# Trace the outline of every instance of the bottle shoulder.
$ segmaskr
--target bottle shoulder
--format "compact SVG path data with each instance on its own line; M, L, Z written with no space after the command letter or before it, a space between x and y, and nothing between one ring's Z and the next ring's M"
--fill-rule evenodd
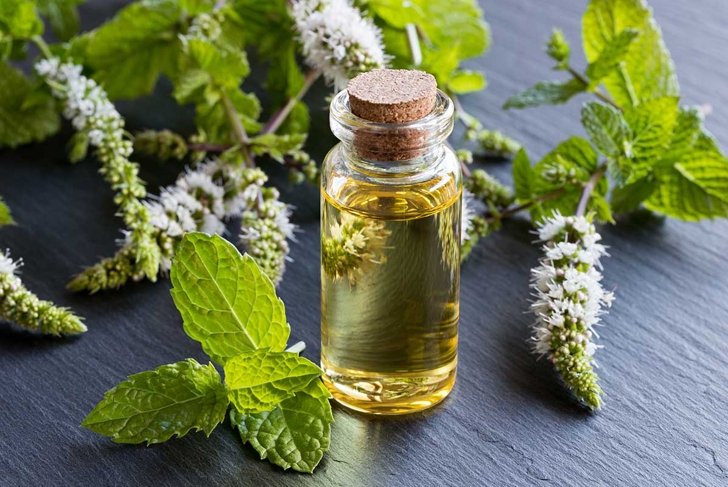
M390 167L378 165L378 170L374 171L352 159L351 154L346 151L342 144L338 144L327 155L322 165L321 186L322 196L328 203L353 213L372 218L389 219L408 219L419 218L433 214L450 205L460 197L462 189L462 180L459 161L453 151L445 146L429 160L403 168L393 161Z

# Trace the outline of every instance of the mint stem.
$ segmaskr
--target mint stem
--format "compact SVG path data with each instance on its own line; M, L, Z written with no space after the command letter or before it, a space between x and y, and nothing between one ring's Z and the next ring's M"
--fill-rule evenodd
M306 347L305 342L301 341L296 342L296 343L289 347L285 350L286 352L299 354L303 351L304 351Z
M605 172L607 167L606 164L601 164L592 175L584 187L575 214L577 216L582 216L585 214L588 202L597 184Z
M517 205L506 208L501 212L495 215L489 216L486 220L491 223L495 221L510 217L525 210L538 203L557 198L566 190L562 187Z
M292 97L288 101L282 108L273 115L263 128L261 133L265 134L277 131L295 106L304 96L315 82L321 76L321 71L317 70L311 70L305 75L304 83L297 93Z
M37 35L33 36L32 40L36 45L39 49L45 58L50 58L53 56L48 45L41 36Z
M621 107L615 102L607 95L602 92L598 87L592 93L599 99L621 111ZM573 77L582 83L586 86L590 85L589 84L589 80L582 74L577 71L571 66L567 66L566 69Z

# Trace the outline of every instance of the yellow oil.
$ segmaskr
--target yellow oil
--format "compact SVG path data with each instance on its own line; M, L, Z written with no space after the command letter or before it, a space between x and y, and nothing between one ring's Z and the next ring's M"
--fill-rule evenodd
M447 175L440 180L391 188L354 181L341 185L334 196L322 190L322 364L325 382L337 401L353 409L374 414L403 414L428 408L444 399L453 387L456 373L459 306L459 282L461 195L454 175ZM341 247L347 241L348 249Z

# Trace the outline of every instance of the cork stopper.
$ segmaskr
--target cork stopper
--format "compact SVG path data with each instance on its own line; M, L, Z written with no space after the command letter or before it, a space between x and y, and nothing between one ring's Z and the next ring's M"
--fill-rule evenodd
M381 69L360 74L349 82L347 89L351 111L356 116L373 122L391 124L403 124L424 118L433 111L437 98L437 86L435 78L431 75L422 71L408 70ZM428 131L416 128L392 126L392 128L362 129L355 136L354 147L362 158L382 161L401 161L414 158L422 154L423 147L427 145Z
M431 74L415 70L382 69L367 72L357 76L349 82L347 89L352 113L363 119L383 123L402 123L421 119L430 113L436 104L437 88L436 80Z

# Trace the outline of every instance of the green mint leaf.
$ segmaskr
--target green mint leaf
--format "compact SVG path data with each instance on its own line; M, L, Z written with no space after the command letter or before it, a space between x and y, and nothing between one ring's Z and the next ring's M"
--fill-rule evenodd
M467 70L458 70L451 76L448 82L448 87L451 92L457 94L463 94L471 92L479 91L485 88L486 84L485 76L479 72Z
M475 0L413 0L409 2L393 2L389 0L371 0L366 3L368 9L382 29L387 52L395 57L392 62L393 67L412 68L412 55L405 28L406 24L415 24L423 35L419 43L423 58L422 64L417 67L434 75L440 86L447 90L455 91L450 85L450 80L458 74L462 61L478 56L485 52L490 42L490 34L488 25L483 19L483 13Z
M9 207L5 203L1 196L0 198L0 226L6 225L10 225L15 224L11 214Z
M248 133L255 133L259 131L261 126L257 119L260 114L261 108L259 100L254 94L244 93L240 89L226 90L222 91L213 86L207 85L204 90L204 99L195 105L195 123L198 129L205 134L208 140L220 143L238 143L231 135L232 128L222 100L222 93L226 94L236 111L243 126Z
M244 44L256 49L259 55L268 65L268 72L266 87L273 100L273 105L282 106L288 98L295 96L304 83L304 77L296 58L298 46L295 37L290 34L294 29L293 23L286 0L272 0L264 2L257 0L235 0L226 11L229 20L224 24L239 29Z
M583 105L581 112L581 122L594 145L605 155L609 157L619 157L624 155L627 148L631 143L631 133L630 128L621 112L616 108L596 102L588 102Z
M274 351L281 351L285 348L290 331L285 315L284 303L276 296L273 284L249 255L241 255L233 245L218 235L211 236L200 233L188 233L178 245L171 271L172 297L182 317L185 331L192 338L201 343L203 350L215 361L223 365L230 357L261 348L269 348Z
M76 7L86 1L84 0L37 0L37 6L39 13L49 21L53 32L60 40L67 41L79 32L80 28L80 21L78 12Z
M248 443L265 459L285 469L291 468L301 472L312 473L330 446L330 426L333 421L333 416L329 400L330 395L321 382L316 380L309 384L305 391L301 391L291 398L287 399L270 411L256 414L243 414L233 409L230 414L231 422L238 429L243 442Z
M547 44L546 51L548 56L552 58L556 63L556 69L564 69L569 66L570 56L570 46L560 29L553 29L552 33Z
M13 95L0 97L0 147L14 147L28 143L41 141L57 132L60 126L60 121L53 98L25 77L23 73L4 63L0 62L0 92Z
M193 64L194 68L200 70L208 75L207 83L212 83L221 88L237 88L240 84L242 79L249 74L250 68L244 50L231 50L202 39L192 39L187 41L186 51L189 61Z
M532 168L532 190L534 198L549 195L545 200L533 205L530 210L533 221L538 221L556 211L566 214L574 214L580 197L583 183L587 182L598 167L598 156L587 140L579 137L573 137L561 143ZM604 196L607 190L607 180L603 178L592 194ZM593 198L587 208L593 211Z
M706 134L700 134L691 152L687 154L676 164L661 164L656 166L655 173L657 187L644 204L650 210L672 217L689 221L695 221L706 218L724 217L728 216L728 160L719 150L713 138Z
M214 9L216 1L214 0L178 0L180 8L184 10L187 14L192 15L196 15L202 13L206 13L210 12Z
M653 98L679 95L679 90L672 60L663 42L660 30L652 18L652 13L643 0L591 0L582 19L582 35L584 51L588 62L595 63L605 49L625 30L632 29L639 31L640 35L632 41L617 68L603 78L603 84L617 104L623 107L628 107Z
M212 364L202 365L192 359L161 366L156 369L133 375L107 392L102 400L83 421L81 425L118 443L144 443L151 444L167 441L175 435L182 437L191 430L202 431L208 436L224 418L229 402L219 374Z
M610 203L604 195L599 193L593 193L590 198L587 207L589 211L594 213L596 219L601 222L615 223Z
M302 146L306 139L306 133L280 135L268 133L251 138L251 148L255 155L267 155L277 161L282 163L284 155L301 149Z
M532 175L531 163L525 150L520 148L513 161L513 172L514 192L517 199L521 201L529 200L532 195L533 178Z
M690 107L681 107L678 111L672 138L667 148L663 153L659 164L671 164L678 161L689 154L692 151L695 144L703 132L703 119L701 114L696 108Z
M630 183L642 178L651 171L653 167L664 154L673 137L673 133L678 115L678 99L674 97L664 97L649 100L629 109L624 112L624 117L631 130L632 136L629 159L618 162L620 171L626 182Z
M611 199L611 203L613 211L620 214L628 213L637 209L643 201L650 197L657 185L654 178L646 177L629 184L615 187L612 192Z
M565 82L555 82L547 81L538 83L521 93L513 96L508 99L503 106L504 109L519 108L517 109L545 105L563 104L579 93L585 91L586 87L582 82L576 79L572 79Z
M611 73L622 61L625 57L632 43L639 35L639 31L632 29L625 29L607 42L595 60L589 64L586 70L586 74L590 81L590 86L594 87L598 85L604 77Z
M43 25L37 14L35 2L32 0L3 0L0 4L0 38L5 36L16 39L28 39L34 36L42 34L43 30Z
M322 374L321 369L310 361L294 353L284 352L273 352L267 349L261 349L238 355L228 360L225 364L225 382L227 387L229 399L238 411L246 413L257 413L271 410L280 402L291 397L297 392L303 389Z
M133 3L123 9L112 19L94 31L74 41L82 52L86 64L94 70L94 78L102 84L111 99L131 99L150 93L161 73L173 76L177 68L180 49L180 42L177 36L181 17L181 12L176 0L159 0Z

